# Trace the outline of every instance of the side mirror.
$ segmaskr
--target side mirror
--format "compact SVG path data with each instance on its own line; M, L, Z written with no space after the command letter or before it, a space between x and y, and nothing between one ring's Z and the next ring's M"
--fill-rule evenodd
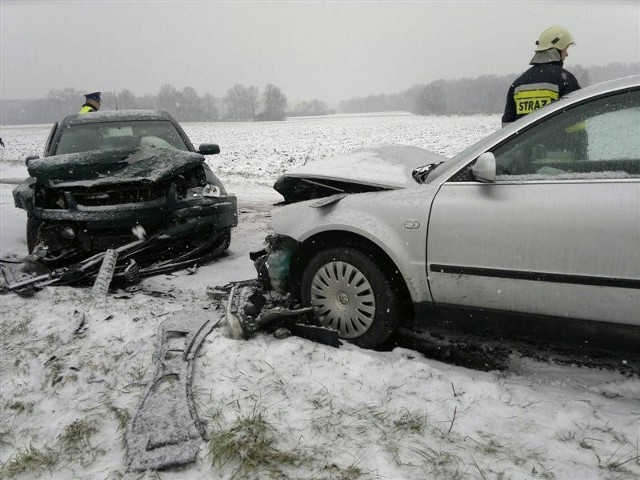
M199 146L198 153L199 153L203 155L212 155L219 154L220 152L220 147L216 144L202 144Z
M30 161L33 160L37 159L40 157L37 155L29 155L31 156L27 156L25 160L25 165L28 167Z
M471 170L474 178L481 182L495 182L496 176L496 160L494 154L491 152L485 152L478 157Z

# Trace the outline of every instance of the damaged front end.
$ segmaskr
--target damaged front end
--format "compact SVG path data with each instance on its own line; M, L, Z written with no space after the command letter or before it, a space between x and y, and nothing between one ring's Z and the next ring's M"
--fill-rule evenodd
M250 258L253 262L258 274L258 280L265 289L272 289L279 293L284 294L289 293L289 281L292 259L297 243L294 239L281 235L268 235L265 239L265 246L262 250L250 253Z
M13 191L15 206L25 210L28 216L27 235L29 250L42 264L57 265L77 261L103 251L156 236L155 248L149 249L136 260L142 263L174 257L186 250L210 249L220 245L228 247L231 228L237 224L237 205L235 196L227 194L222 184L204 162L204 158L197 153L149 147L142 147L133 151L98 151L56 156L31 161L28 166L31 177Z
M284 198L272 215L272 227L275 233L265 238L265 249L251 254L259 277L249 285L237 285L228 292L226 318L236 336L245 338L273 316L282 320L290 315L294 319L286 322L310 322L336 336L362 346L374 346L383 342L395 328L395 319L388 311L378 312L376 302L404 308L406 300L399 295L389 295L382 289L374 292L374 286L387 285L397 277L385 276L388 269L370 268L372 252L380 252L373 238L360 234L371 229L376 219L369 213L381 195L396 191L419 188L425 177L444 157L419 148L399 144L366 148L308 164L279 176L273 187ZM355 223L358 228L348 228Z
M319 325L315 319L312 307L303 307L289 289L291 263L296 243L293 239L283 236L271 235L266 238L264 249L249 254L257 271L258 279L230 284L209 293L221 300L226 300L225 317L232 336L236 338L248 339L259 331L271 333L280 338L294 335L335 347L341 346L338 332Z

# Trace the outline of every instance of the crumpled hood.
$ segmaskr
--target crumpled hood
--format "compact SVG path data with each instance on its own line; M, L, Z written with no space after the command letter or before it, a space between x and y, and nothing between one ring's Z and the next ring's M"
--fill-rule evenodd
M145 183L153 183L174 177L203 163L205 159L201 154L181 150L158 148L144 146L134 150L103 150L61 155L32 160L28 164L29 175L41 183L54 187L82 186L87 187L138 182Z
M367 147L348 154L323 159L296 169L286 173L282 177L318 180L329 180L387 188L405 188L418 185L411 173L418 167L447 160L447 158L430 151L417 147L405 145L385 145L374 147Z

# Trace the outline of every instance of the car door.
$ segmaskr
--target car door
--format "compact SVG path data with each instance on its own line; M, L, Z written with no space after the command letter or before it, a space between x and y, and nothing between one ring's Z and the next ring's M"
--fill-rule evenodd
M495 155L498 174L494 183L482 183L460 174L443 183L434 201L428 230L427 265L431 293L436 304L476 308L491 311L502 311L640 325L640 92L636 90L590 101L549 117L491 149Z

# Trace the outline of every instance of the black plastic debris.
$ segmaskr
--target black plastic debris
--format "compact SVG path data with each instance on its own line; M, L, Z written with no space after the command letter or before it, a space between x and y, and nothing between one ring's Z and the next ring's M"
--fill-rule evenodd
M254 280L230 284L217 290L218 298L222 292L229 291L226 302L225 317L232 335L237 338L249 339L259 331L273 333L279 330L286 329L293 335L333 347L338 347L342 344L336 331L322 326L311 324L309 320L312 307L302 307L295 305L290 296L279 294L271 290L265 289L260 280Z

